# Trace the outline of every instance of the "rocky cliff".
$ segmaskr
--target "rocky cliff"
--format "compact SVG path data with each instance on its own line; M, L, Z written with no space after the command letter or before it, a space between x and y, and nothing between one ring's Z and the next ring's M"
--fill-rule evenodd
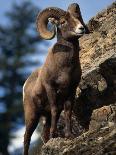
M82 79L78 88L77 89L76 99L75 101L72 120L73 133L76 137L72 140L62 138L51 139L47 144L43 145L41 154L44 155L93 155L91 154L102 155L110 154L112 155L116 154L116 145L115 141L116 135L116 128L115 130L116 124L116 3L114 2L111 6L99 13L89 21L88 26L91 32L90 34L86 35L80 39L80 47L81 49L80 54L80 58L82 69L83 74L82 75ZM58 125L59 135L61 137L64 135L64 123L63 112Z

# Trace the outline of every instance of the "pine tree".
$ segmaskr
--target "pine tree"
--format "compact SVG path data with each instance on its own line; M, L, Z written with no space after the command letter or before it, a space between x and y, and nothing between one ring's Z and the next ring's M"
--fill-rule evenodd
M35 30L35 18L39 9L29 2L25 2L21 4L14 4L12 10L6 14L8 18L7 23L7 25L1 25L0 28L0 107L2 107L2 110L0 112L0 152L4 155L8 155L8 147L10 139L10 133L12 129L16 128L16 123L20 124L22 122L23 118L22 97L22 87L25 80L25 76L29 73L31 67L38 64L36 63L32 58L35 53L38 53L35 51L39 51L37 48L37 43L41 42L41 40L38 36L37 32Z

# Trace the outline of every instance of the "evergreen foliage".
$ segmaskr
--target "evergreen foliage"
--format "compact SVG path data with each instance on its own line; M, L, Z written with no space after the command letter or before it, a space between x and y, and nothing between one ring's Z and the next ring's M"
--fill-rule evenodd
M26 78L26 74L29 74L30 70L29 71L30 67L37 65L37 62L34 62L34 59L32 59L32 56L37 53L38 49L37 48L37 43L41 42L42 40L38 37L38 33L36 31L35 24L35 20L37 13L39 9L31 3L29 2L25 2L20 4L14 4L11 11L6 14L7 18L8 18L7 23L7 25L0 25L0 108L1 106L0 115L0 153L4 155L8 155L8 147L10 140L10 134L13 129L16 129L17 125L15 124L19 124L23 122L23 118L22 97L22 87L24 82Z

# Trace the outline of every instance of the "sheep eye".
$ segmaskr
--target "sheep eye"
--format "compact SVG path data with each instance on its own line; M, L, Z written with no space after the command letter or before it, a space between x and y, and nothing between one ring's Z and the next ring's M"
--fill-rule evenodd
M66 24L66 20L62 20L61 22L61 26L62 25Z

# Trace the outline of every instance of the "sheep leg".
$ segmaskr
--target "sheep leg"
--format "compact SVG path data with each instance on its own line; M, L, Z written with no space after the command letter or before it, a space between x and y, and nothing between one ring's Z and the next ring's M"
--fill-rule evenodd
M39 119L37 114L33 109L31 106L30 109L28 105L27 110L26 112L25 110L25 115L26 129L24 136L24 155L28 155L28 153L31 137L32 135L37 126Z
M56 127L55 125L55 132L53 129L51 124L51 127L50 132L51 130L50 134L50 138L53 138L58 137L57 124L58 121L62 110L59 110L59 108L55 119L56 123L55 121L56 125L55 123Z
M47 94L48 100L50 105L51 111L51 123L50 134L50 138L53 138L57 136L56 133L57 127L58 113L58 108L56 104L56 93L53 87L52 87L48 84L45 85L45 86Z
M43 139L45 143L49 140L50 135L50 131L51 121L51 114L48 114L46 117L46 122L43 129Z
M49 126L45 124L43 131L43 140L46 144L49 139L50 133L50 126Z
M55 105L51 105L51 123L50 134L50 138L54 138L57 137L57 132L56 134L57 128L57 107Z
M64 103L64 107L65 119L65 137L69 138L74 136L72 134L71 131L71 122L72 108L72 102L69 100L68 100Z

